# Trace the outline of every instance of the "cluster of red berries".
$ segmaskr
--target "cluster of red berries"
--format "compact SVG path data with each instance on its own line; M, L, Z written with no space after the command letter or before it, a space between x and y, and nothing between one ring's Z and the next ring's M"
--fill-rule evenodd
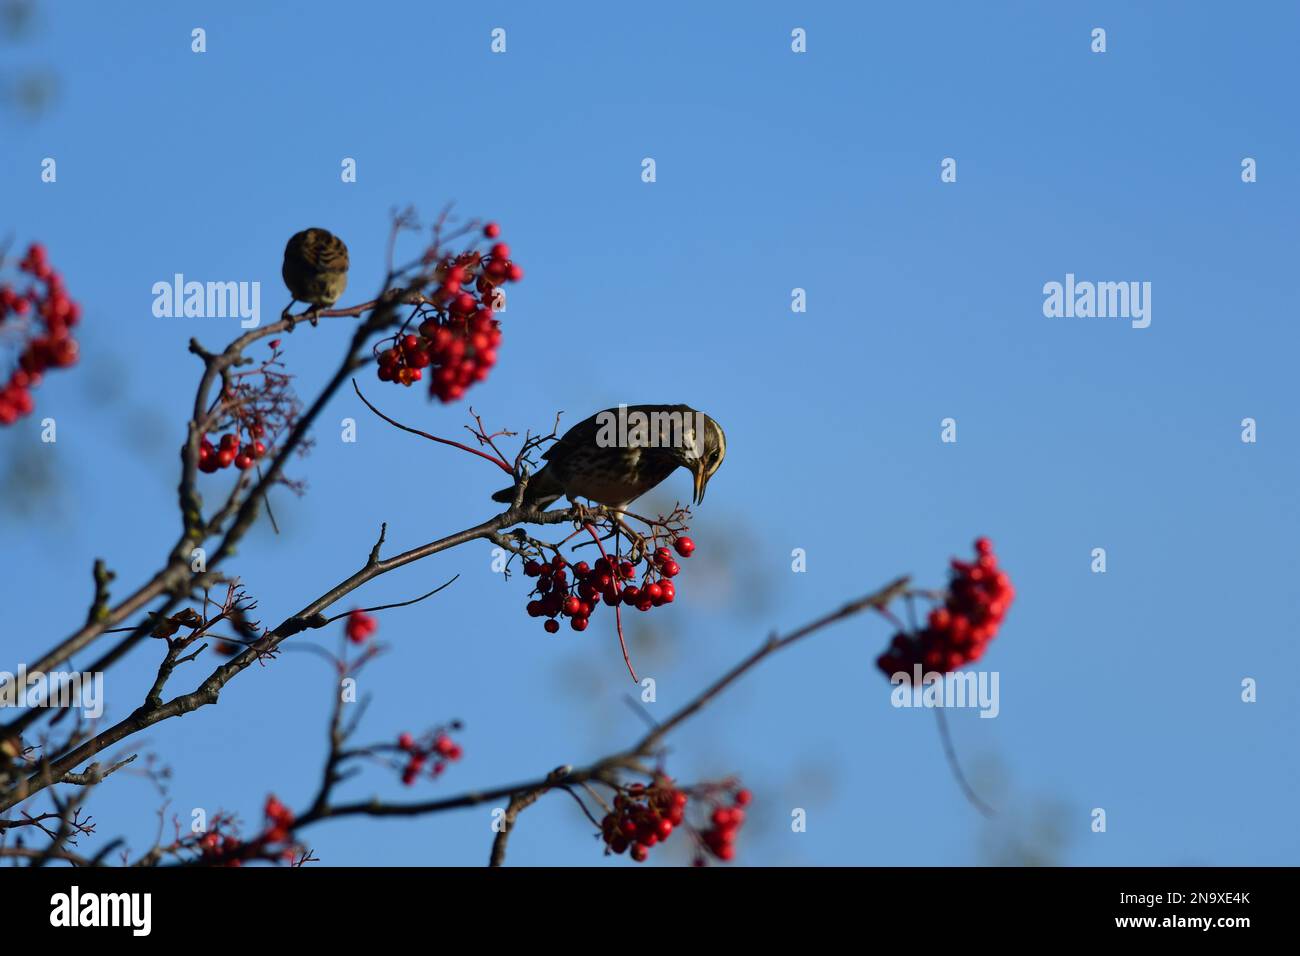
M48 369L71 367L78 361L79 348L70 331L80 319L80 306L68 296L59 273L49 265L44 247L35 242L18 265L19 270L32 276L35 281L25 292L19 292L8 284L0 284L0 328L10 317L39 319L39 324L32 323L26 331L27 339L20 349L16 366L7 380L0 380L0 425L8 425L31 413L34 405L30 390L39 384Z
M345 630L347 638L352 644L362 644L374 634L378 626L378 619L357 608L348 615Z
M206 833L198 842L203 862L208 865L232 866L236 867L242 865L242 852L243 844L237 837L231 834L222 835L214 830Z
M225 432L215 444L205 435L200 444L198 462L199 470L208 474L233 466L245 472L266 455L268 449L262 439L266 436L266 426L257 411L257 392L243 383L226 389L226 398L238 406L235 399L242 397L248 401L245 405L239 406L233 418L233 431ZM268 343L273 354L267 365L278 364L280 340L275 338Z
M680 567L668 547L658 547L646 557L644 570L640 572L634 563L601 557L591 565L584 561L573 565L570 580L568 562L558 553L548 563L529 559L524 566L524 575L538 579L525 609L530 617L547 617L543 628L552 635L560 629L558 616L568 617L572 630L581 632L588 627L590 614L602 603L611 606L623 604L645 611L675 601L676 591L672 580L680 571ZM677 536L673 543L678 555L688 557L695 549L694 541L684 536ZM640 577L640 584L631 583Z
M952 561L951 579L945 603L930 612L926 626L914 635L896 633L888 650L878 658L877 665L888 677L901 672L911 677L915 664L920 664L925 671L948 672L979 659L995 635L1014 597L1014 589L1007 574L999 569L990 539L981 537L975 542L976 558L974 562Z
M460 760L463 755L463 749L443 730L438 730L418 740L412 735L405 732L400 735L397 744L398 749L408 755L407 762L403 770L402 783L407 786L412 785L432 757L430 776L436 778L444 772L447 763ZM455 721L449 729L459 730L461 725Z
M245 860L268 860L292 863L297 859L296 847L292 845L295 816L276 796L269 795L264 808L266 823L262 833L251 840L245 841L230 833L222 835L219 831L225 821L221 821L197 841L202 863L212 866L239 867Z
M205 473L211 473L233 465L241 471L251 469L255 462L266 454L266 447L257 435L262 435L262 426L252 423L248 428L249 440L241 443L238 433L230 432L223 434L216 445L206 436L202 440L199 451L198 468Z
M701 832L700 836L703 843L715 857L725 862L733 859L735 855L734 840L745 819L744 808L751 802L752 796L748 789L741 789L735 792L730 806L720 805L716 806L710 815L710 826ZM703 865L704 861L702 857L696 859L696 865Z
M295 818L293 812L288 808L272 794L268 796L264 810L269 825L263 835L266 843L283 843L290 839Z
M667 839L675 829L684 822L688 796L686 792L675 787L671 778L659 775L650 786L638 783L629 786L615 797L613 808L601 821L601 832L608 851L619 855L628 851L635 862L643 862L647 859L650 848Z
M494 318L494 305L497 287L522 279L523 269L511 260L508 245L496 241L486 254L473 250L442 260L433 274L438 284L430 298L433 302L423 310L417 334L397 334L386 349L377 352L379 380L410 386L423 378L428 370L430 393L444 403L458 400L473 383L485 380L495 363L502 336L499 319ZM484 236L493 240L501 234L497 223L488 223L483 230Z

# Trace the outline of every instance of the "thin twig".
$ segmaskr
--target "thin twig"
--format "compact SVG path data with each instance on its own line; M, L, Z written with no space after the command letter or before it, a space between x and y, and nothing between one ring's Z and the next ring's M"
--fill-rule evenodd
M480 457L496 465L508 474L514 475L510 465L503 459L496 458L482 451L452 440L439 437L418 429L403 424L393 419L377 409L364 395L353 378L352 384L356 393L363 403L375 414L386 422L400 429L420 436L432 441L452 446Z
M414 605L440 592L460 577L458 573L445 583L420 596L406 601L358 609L360 612L369 613ZM326 618L322 626L348 616L355 612L349 611Z
M943 706L934 707L936 715L943 748L950 768L965 798L981 813L986 817L991 818L996 815L995 811L978 796L968 782L960 766L952 741Z

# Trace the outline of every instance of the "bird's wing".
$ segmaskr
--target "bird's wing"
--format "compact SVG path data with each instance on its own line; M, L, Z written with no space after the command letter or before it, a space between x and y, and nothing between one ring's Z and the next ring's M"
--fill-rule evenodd
M603 412L594 415L570 428L549 448L542 455L543 460L560 460L576 448L595 445L597 435L599 431L598 418Z

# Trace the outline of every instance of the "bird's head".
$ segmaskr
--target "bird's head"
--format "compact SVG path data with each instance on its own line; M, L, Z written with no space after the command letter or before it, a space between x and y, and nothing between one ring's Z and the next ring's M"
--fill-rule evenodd
M688 418L689 422L685 432L685 440L678 450L681 456L680 463L691 471L693 476L694 503L698 504L702 502L709 481L721 465L726 453L726 441L725 434L719 424L707 415L692 410Z

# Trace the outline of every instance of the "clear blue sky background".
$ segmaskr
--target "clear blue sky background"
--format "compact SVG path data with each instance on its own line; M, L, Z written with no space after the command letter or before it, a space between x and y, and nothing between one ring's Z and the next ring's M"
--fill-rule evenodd
M469 398L491 426L547 427L558 408L570 422L616 402L690 402L725 423L730 453L699 514L676 605L638 621L631 640L640 668L658 679L660 717L761 641L906 571L932 586L978 533L992 535L1020 595L984 665L1001 673L1001 716L951 715L958 752L1002 817L990 826L963 800L946 767L931 713L894 710L873 660L890 636L882 620L847 623L771 662L673 738L670 767L686 780L741 773L757 796L738 859L749 864L963 864L1030 857L1079 864L1288 864L1297 862L1296 438L1296 8L1290 4L749 4L742 15L704 5L316 4L46 4L31 40L3 48L6 69L53 67L60 95L42 118L2 117L0 224L21 243L40 238L85 306L82 365L39 389L37 415L0 437L8 505L0 519L1 668L34 656L84 618L94 557L107 558L123 586L153 571L174 539L177 450L200 364L184 350L191 335L215 348L238 332L234 320L153 318L151 284L172 277L261 281L266 315L284 305L278 267L286 236L312 224L340 233L352 249L352 301L378 285L389 208L409 202L498 218L528 275L510 301L499 367ZM365 741L461 717L466 758L440 781L407 790L374 769L343 794L401 799L511 782L599 756L641 732L608 618L552 639L523 614L526 585L491 574L489 548L476 544L388 575L355 596L362 605L400 600L461 574L436 600L382 617L391 652L366 673ZM487 517L500 474L482 463L385 428L345 393L327 410L312 454L293 469L311 485L305 498L276 497L283 535L259 529L234 564L272 624L357 568L385 520L393 549L414 546ZM268 790L299 807L312 796L321 764L331 677L314 655L290 653L231 682L218 706L154 728L144 745L172 767L169 813L223 807L255 820ZM482 864L491 841L488 807L410 822L345 821L313 829L309 840L326 864ZM1043 317L1041 287L1065 276L1153 283L1153 324ZM569 799L553 795L525 814L510 847L514 863L601 864L600 848ZM145 780L119 775L94 799L101 832L147 846L161 799ZM334 323L288 338L287 357L306 395L332 370L349 329ZM454 435L466 412L372 381L370 394L403 420ZM111 719L139 703L159 652L146 646L109 677ZM207 673L208 658L174 677L180 692ZM57 445L39 443L39 417L58 419ZM343 416L359 419L357 444L338 441ZM807 28L809 53L790 53L790 29ZM507 29L508 53L489 53L489 30ZM38 181L44 156L58 159L58 184ZM1108 53L1089 52L1092 27L1108 29ZM1242 157L1258 159L1259 183L1240 182ZM1259 703L1239 701L1242 678L1259 680ZM208 53L190 53L192 27L207 28ZM341 158L357 159L359 182L340 183ZM944 156L959 161L957 184L939 182ZM958 444L938 440L945 416L958 419ZM1091 808L1106 808L1108 833L1089 832ZM791 288L807 289L808 313L791 314ZM1094 547L1108 549L1108 573L1089 572ZM789 832L793 807L808 810L807 833ZM1239 440L1245 416L1258 420L1258 443ZM645 156L658 161L658 183L640 181ZM790 572L794 547L807 549L807 573ZM682 471L660 501L690 492ZM211 500L231 479L205 478Z

